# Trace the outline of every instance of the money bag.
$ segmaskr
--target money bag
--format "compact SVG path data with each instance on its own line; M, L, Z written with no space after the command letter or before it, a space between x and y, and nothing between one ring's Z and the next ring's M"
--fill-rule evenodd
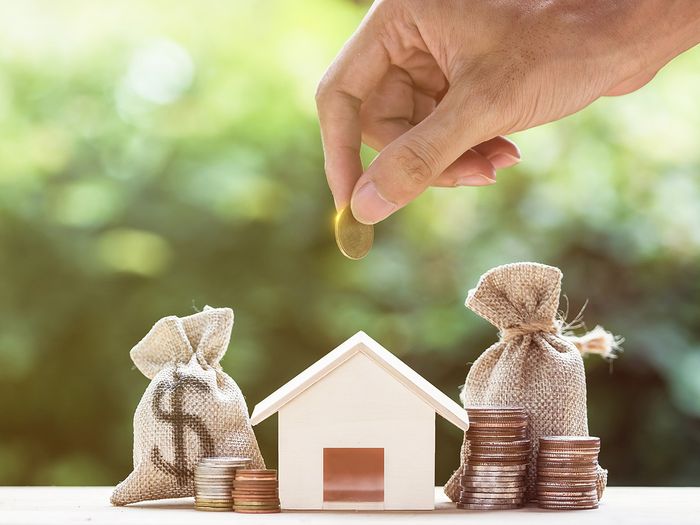
M232 309L205 307L204 311L185 317L168 316L158 321L149 332L130 352L131 359L139 370L151 380L136 409L134 419L133 472L115 488L111 498L111 504L120 505L155 499L193 496L193 468L202 457L219 456L235 456L251 458L251 468L264 468L264 463L250 423L246 404L239 386L221 369L220 362L228 347L234 318Z
M469 370L460 397L464 405L523 406L529 412L528 432L533 445L527 472L527 497L534 500L539 437L557 435L588 436L586 389L585 373L582 354L597 353L609 358L615 357L619 340L599 327L583 337L574 337L566 334L562 321L557 319L562 276L558 268L535 263L514 263L495 268L483 275L475 288L469 291L466 306L498 328L500 332L500 340L482 353ZM454 502L459 499L460 488L459 481L467 455L468 441L465 437L461 453L461 465L445 485L445 492ZM600 499L607 481L607 471L598 466L598 495Z

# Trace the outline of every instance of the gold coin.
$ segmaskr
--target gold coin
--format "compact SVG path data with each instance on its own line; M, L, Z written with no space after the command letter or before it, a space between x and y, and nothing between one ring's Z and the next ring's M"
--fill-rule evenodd
M366 256L372 247L374 236L374 227L371 225L366 225L359 222L355 219L349 205L336 214L335 222L335 235L337 244L342 254L350 259L357 260Z

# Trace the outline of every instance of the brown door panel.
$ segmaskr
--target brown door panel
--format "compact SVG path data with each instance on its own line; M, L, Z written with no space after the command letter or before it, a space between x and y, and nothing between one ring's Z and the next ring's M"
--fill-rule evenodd
M384 502L384 448L323 448L324 502Z

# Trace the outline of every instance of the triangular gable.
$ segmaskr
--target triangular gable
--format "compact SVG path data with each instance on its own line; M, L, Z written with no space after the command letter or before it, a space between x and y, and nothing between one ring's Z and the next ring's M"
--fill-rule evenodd
M466 411L434 386L364 332L360 331L274 392L255 406L251 419L251 424L256 425L275 413L287 403L353 356L361 352L370 358L430 406L440 415L462 430L466 430L469 425Z

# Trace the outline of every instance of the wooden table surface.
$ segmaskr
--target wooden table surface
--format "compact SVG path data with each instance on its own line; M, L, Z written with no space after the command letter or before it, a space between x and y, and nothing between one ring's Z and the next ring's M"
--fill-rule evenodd
M599 509L579 511L547 511L534 507L505 511L461 511L448 502L441 489L436 488L436 510L423 512L337 512L321 511L309 512L291 511L278 514L246 515L231 512L213 513L194 510L192 498L143 503L124 507L113 507L108 503L112 487L0 487L0 524L14 525L111 524L186 525L255 523L267 525L277 523L283 524L376 523L386 524L427 523L471 523L479 524L506 523L513 525L555 523L559 525L593 524L636 525L651 524L700 525L700 487L663 488L651 487L608 487Z

